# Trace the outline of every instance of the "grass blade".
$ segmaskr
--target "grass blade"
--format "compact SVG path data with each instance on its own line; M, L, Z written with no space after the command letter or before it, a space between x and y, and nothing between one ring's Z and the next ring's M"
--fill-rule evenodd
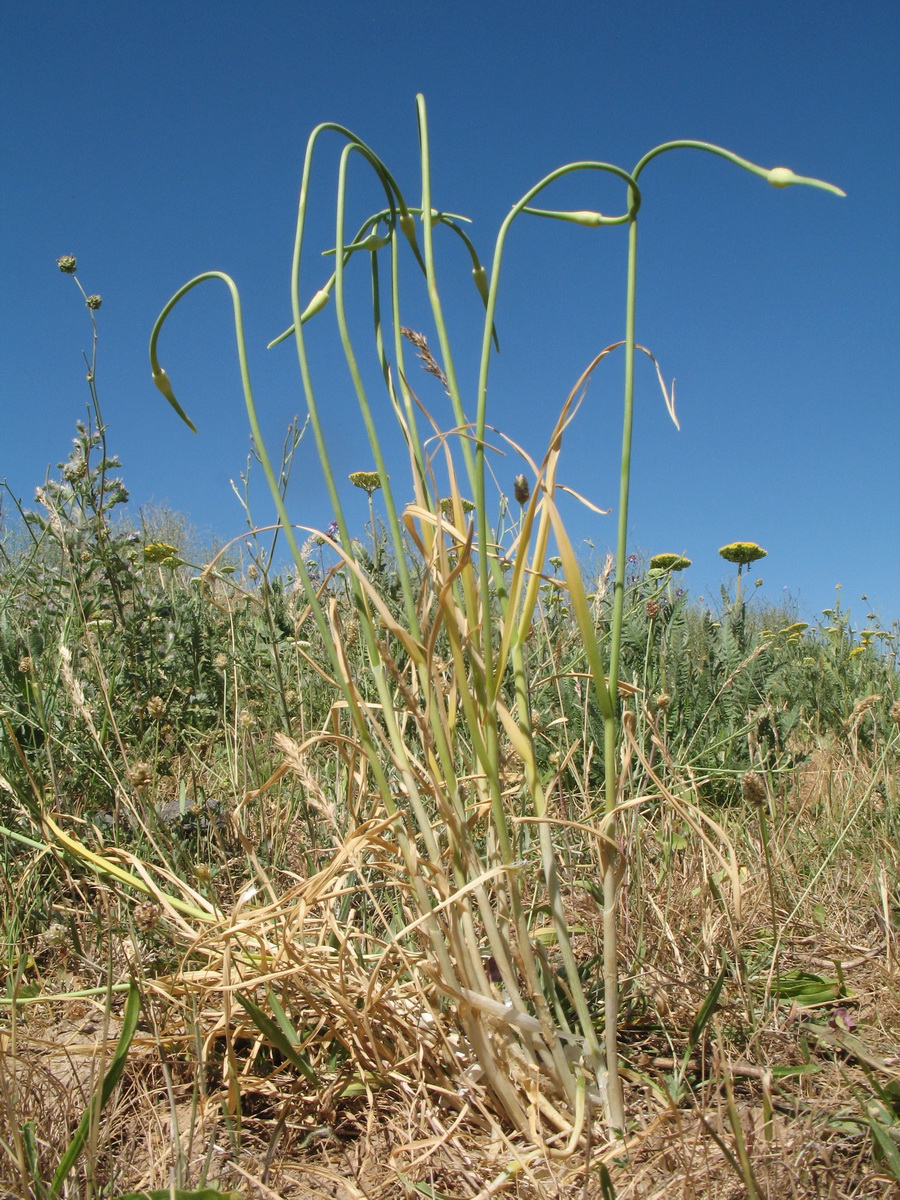
M84 1146L93 1121L97 1118L105 1107L124 1069L131 1043L135 1033L140 1009L140 995L136 984L132 981L125 1006L122 1030L108 1069L101 1083L98 1103L92 1101L85 1112L76 1132L62 1157L49 1186L48 1199L52 1200L58 1194Z

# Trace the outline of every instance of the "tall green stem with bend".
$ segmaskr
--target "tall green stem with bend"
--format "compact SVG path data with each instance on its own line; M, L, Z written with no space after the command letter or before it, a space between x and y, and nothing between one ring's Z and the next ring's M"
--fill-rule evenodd
M480 945L486 944L509 1001L502 1011L511 1031L526 1029L518 1048L533 1076L547 1074L555 1083L542 1105L575 1148L582 1137L587 1103L601 1103L609 1131L622 1134L626 1117L618 1060L617 846L615 841L621 720L618 683L623 623L636 352L635 328L640 177L651 160L671 149L697 149L715 154L779 187L802 183L841 195L840 189L780 167L767 170L710 143L683 140L664 143L647 153L631 171L600 161L565 164L538 182L512 208L498 231L489 275L457 216L434 209L426 112L422 96L417 98L421 170L421 203L411 207L382 160L347 128L326 122L310 135L303 168L290 281L292 324L271 346L293 335L309 417L334 515L377 704L364 703L335 636L335 613L310 578L259 428L249 372L238 290L230 277L214 270L189 281L165 306L152 331L150 353L153 382L193 430L157 357L161 326L182 297L202 281L220 279L231 291L242 385L251 430L301 584L384 809L392 821L420 916L402 935L421 929L432 949L428 976L444 998L455 997L471 1045L500 1104L524 1133L534 1130L528 1099L511 1079L493 1043L497 1010ZM571 222L588 228L627 225L628 253L624 339L604 348L584 373L567 401L541 466L526 458L536 477L510 560L489 520L487 496L487 394L503 255L510 225L522 215ZM529 674L524 650L551 538L555 538L604 727L604 817L598 831L603 877L604 1043L602 1048L572 947L532 721ZM562 437L592 370L618 347L624 347L625 365L616 562L608 662L604 667L600 639L575 556L555 504L556 466ZM389 613L353 549L314 386L304 327L333 299L346 365L372 452L399 575L405 625ZM417 428L417 403L405 373L399 261L402 246L423 272L456 429L437 438L450 478L449 510L439 498L433 463ZM357 254L370 257L375 347L386 391L409 452L414 500L402 515L397 508L379 432L353 345L345 303L348 270ZM468 413L442 309L434 251L435 233L454 233L471 259L473 280L485 310L473 418ZM313 152L324 132L344 140L338 171L333 274L303 307L300 288ZM538 825L542 874L574 1017L567 1015L534 947L519 877L522 819ZM626 185L625 211L617 215L536 208L532 202L558 179L584 171L609 174ZM385 201L347 241L345 218L348 171L355 157L370 169ZM501 786L503 737L523 762L525 817L511 815ZM433 651L439 631L450 646L456 685L452 712ZM474 503L474 527L468 531L451 442L457 447ZM428 587L412 585L405 535L414 530ZM487 837L472 835L472 810L490 813ZM418 755L404 740L411 711L417 724ZM387 273L378 267L382 250L391 257ZM401 674L393 647L400 647L405 664ZM385 275L391 303L380 300Z

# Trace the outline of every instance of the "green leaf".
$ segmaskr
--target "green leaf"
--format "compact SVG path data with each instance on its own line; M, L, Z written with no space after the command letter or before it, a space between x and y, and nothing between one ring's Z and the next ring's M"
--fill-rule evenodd
M530 935L533 940L544 946L553 945L558 942L558 933L556 927L547 925L532 930ZM566 928L570 937L582 934L586 934L588 931L586 927L582 925L571 926Z
M39 1200L45 1195L44 1188L40 1179L39 1166L39 1160L37 1148L34 1122L29 1120L23 1124L21 1133L23 1145L33 1188Z
M162 1188L148 1191L127 1193L117 1196L114 1200L241 1200L240 1192L232 1191L222 1192L215 1188L204 1188L192 1190Z
M235 993L237 1000L247 1012L259 1030L284 1056L293 1065L299 1070L309 1082L318 1085L319 1079L307 1059L298 1052L285 1035L281 1028L260 1008L255 1003L239 993Z
M718 1003L719 997L726 977L728 966L727 962L723 962L723 966L710 991L697 1013L689 1034L689 1044L691 1051L696 1046Z
M774 977L772 984L772 993L780 1000L788 1000L802 1007L810 1007L829 1002L846 994L846 990L841 987L840 981L798 969Z
M124 1069L130 1047L137 1025L140 1009L140 995L136 984L132 980L125 1005L122 1030L107 1071L101 1084L98 1104L92 1098L72 1139L63 1155L50 1183L48 1195L50 1200L58 1194L82 1150L93 1122L105 1107Z
M900 1151L888 1127L876 1118L871 1111L867 1115L869 1125L873 1139L881 1156L889 1168L896 1181L900 1183Z
M788 1078L794 1076L819 1073L823 1068L823 1064L810 1062L797 1065L776 1065L768 1068L773 1078Z
M602 1200L616 1200L616 1192L611 1177L607 1168L603 1163L598 1163L599 1179L602 1195Z
M812 1007L828 1003L848 994L839 979L831 979L819 975L798 969L773 976L771 983L771 994L780 1001L794 1003L801 1007ZM751 981L751 985L758 994L766 991L768 984L768 977L759 977Z

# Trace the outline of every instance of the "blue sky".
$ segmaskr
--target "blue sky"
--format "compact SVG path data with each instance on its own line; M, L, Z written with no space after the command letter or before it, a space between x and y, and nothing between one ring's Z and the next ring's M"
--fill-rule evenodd
M715 551L730 540L756 540L770 552L757 571L770 598L793 597L807 616L833 604L835 584L860 625L874 606L886 621L900 616L897 349L898 44L900 9L886 2L572 3L557 9L530 1L421 6L407 3L108 3L59 1L9 11L1 51L4 183L0 197L5 278L0 325L4 437L0 474L28 503L50 464L64 459L88 398L81 355L91 336L78 290L54 266L59 254L75 254L85 290L102 295L98 381L112 451L120 455L133 506L167 504L225 540L246 527L230 484L246 466L249 442L225 289L207 284L180 307L165 332L160 356L200 435L180 424L150 382L146 340L159 309L181 284L204 269L229 271L242 291L255 388L271 450L277 450L290 419L306 410L291 344L264 349L290 322L289 273L297 191L307 135L323 119L348 125L384 158L413 204L419 196L415 93L428 100L435 206L472 217L471 236L488 263L502 217L535 181L567 160L602 159L629 169L652 146L675 137L718 142L756 162L828 179L847 190L846 200L800 187L779 191L709 155L679 151L647 167L640 224L637 336L676 380L680 433L668 422L650 364L638 368L631 535L635 550L685 552L695 563L684 579L694 593L714 596L729 570ZM564 397L589 359L624 332L625 231L520 220L507 246L498 313L502 352L492 367L489 420L538 457ZM604 508L617 505L622 361L598 372L564 453L562 479ZM319 392L338 474L372 465L350 387L335 354L332 311L313 324ZM464 388L473 397L480 310L466 258L446 239L438 263ZM301 447L288 500L295 521L322 526L329 520L311 438ZM332 246L337 140L320 155L309 244ZM552 193L559 207L621 209L620 190L586 178ZM572 531L602 552L615 541L615 520L570 509ZM365 171L355 170L351 209L360 216L382 203ZM409 272L407 323L430 334L424 291ZM440 421L451 424L439 387L423 375L419 394ZM259 470L250 481L254 517L261 523L271 516ZM328 259L308 268L309 295L328 277ZM519 465L509 459L495 466L507 491ZM365 522L364 496L347 500L351 521ZM354 276L361 298L369 287L361 261Z

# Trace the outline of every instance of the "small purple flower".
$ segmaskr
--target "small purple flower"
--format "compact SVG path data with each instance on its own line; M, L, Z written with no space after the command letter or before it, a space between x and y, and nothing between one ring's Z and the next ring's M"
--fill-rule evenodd
M338 541L338 522L333 519L325 531L325 537L334 542Z

